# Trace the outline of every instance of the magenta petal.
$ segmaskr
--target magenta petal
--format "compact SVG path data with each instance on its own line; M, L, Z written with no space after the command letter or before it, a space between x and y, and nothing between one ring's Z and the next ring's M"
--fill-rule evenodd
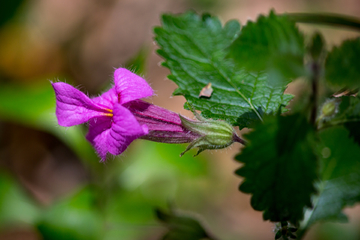
M105 161L108 150L107 145L107 141L112 123L112 121L110 117L100 117L98 118L94 118L89 121L89 131L86 137L86 138L94 147L100 157L101 157L102 161Z
M115 88L112 88L102 94L98 97L92 98L92 101L97 104L108 107L108 108L112 109L114 104L118 102L118 95L116 92Z
M94 146L97 152L103 161L105 161L107 153L115 155L121 154L128 146L132 141L148 133L146 125L141 126L131 112L127 109L119 104L115 104L113 111L113 118L105 117L95 118L89 121L89 132L86 137L90 143Z
M116 155L121 154L127 147L131 142L140 137L144 135L148 134L148 129L146 125L140 125L132 113L128 109L124 107L119 104L115 104L113 112L114 113L113 117L113 121L107 143L108 143L108 150L111 154Z
M115 87L116 91L119 95L119 103L123 104L137 99L148 97L153 95L153 90L144 79L124 68L120 68L115 71L114 76Z
M56 83L52 83L55 92L56 98L56 114L58 121L59 125L67 127L80 124L86 122L92 118L104 115L109 111L105 108L95 103L87 96L83 93L77 89L68 84L61 82Z

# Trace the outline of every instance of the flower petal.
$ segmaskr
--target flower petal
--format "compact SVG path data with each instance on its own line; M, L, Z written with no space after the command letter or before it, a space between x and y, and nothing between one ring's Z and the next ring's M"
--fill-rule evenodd
M140 125L132 113L128 109L124 107L119 104L115 104L113 112L113 123L111 128L109 137L107 142L108 144L108 149L111 154L116 155L121 154L127 147L132 141L144 135L148 134L148 129L146 125Z
M141 126L133 115L128 109L124 107L119 104L115 104L113 111L113 119L104 117L93 119L89 122L89 132L86 137L95 148L102 160L105 161L107 153L118 155L122 153L128 146L132 141L148 133L148 129L146 125Z
M114 76L115 87L116 91L119 95L119 103L123 104L137 99L148 97L153 95L153 90L144 79L124 68L120 68L115 71Z
M109 117L97 117L99 118L94 118L89 121L89 131L87 135L86 134L86 139L92 144L100 157L101 157L102 161L105 161L107 153L108 153L107 141L110 131L112 123L112 119Z
M109 110L104 106L95 103L87 96L83 93L77 89L68 84L61 82L52 83L55 92L56 98L56 114L58 121L59 125L67 127L80 124L86 122L92 118L109 114Z
M114 87L110 89L102 94L98 97L92 98L92 100L94 103L99 104L105 106L106 106L110 109L112 109L114 104L118 102L118 95L116 92L116 91Z

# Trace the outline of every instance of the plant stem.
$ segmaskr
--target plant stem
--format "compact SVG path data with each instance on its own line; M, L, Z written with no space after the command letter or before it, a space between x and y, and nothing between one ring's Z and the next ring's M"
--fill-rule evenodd
M236 142L240 143L241 144L246 145L246 141L241 138L235 134L233 136L233 141Z
M318 87L320 75L320 66L318 62L316 61L314 61L311 65L312 76L311 81L311 88L312 92L310 98L311 108L310 119L310 123L314 126L316 126L316 120L318 109L317 105L318 99Z
M289 17L291 19L290 20L301 23L320 24L345 27L360 31L360 20L356 18L348 16L338 14L326 13L288 13L284 14Z

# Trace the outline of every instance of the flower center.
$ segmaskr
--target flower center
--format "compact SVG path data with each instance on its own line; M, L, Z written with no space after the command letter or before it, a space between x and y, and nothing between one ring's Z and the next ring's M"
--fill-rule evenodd
M114 110L110 109L105 108L105 110L108 112L102 113L103 116L112 117L113 117L113 111Z

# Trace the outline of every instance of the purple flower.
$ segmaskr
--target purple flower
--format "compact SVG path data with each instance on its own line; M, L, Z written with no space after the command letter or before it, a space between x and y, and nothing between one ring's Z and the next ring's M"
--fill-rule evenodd
M204 119L193 110L198 121L191 120L171 111L143 101L139 99L153 95L153 91L144 79L123 68L118 68L114 74L114 86L109 90L98 97L92 99L77 89L68 84L60 82L52 83L56 96L56 114L59 125L67 127L89 122L89 131L86 137L88 141L92 144L103 161L105 161L108 153L115 155L121 154L134 139L140 138L152 141L166 143L190 143L182 155L187 151L195 147L199 148L198 154L202 151L208 149L217 149L226 147L234 142L245 143L242 139L238 137L235 131L231 125L224 121L218 120Z
M67 127L84 123L89 121L89 131L86 138L95 148L102 160L105 161L107 153L115 155L121 154L133 140L134 140L149 133L148 126L140 124L130 110L124 106L133 101L153 95L153 91L146 81L128 70L123 68L118 68L114 74L114 87L109 90L98 97L91 99L82 92L68 84L62 82L52 83L56 96L56 114L59 125Z

